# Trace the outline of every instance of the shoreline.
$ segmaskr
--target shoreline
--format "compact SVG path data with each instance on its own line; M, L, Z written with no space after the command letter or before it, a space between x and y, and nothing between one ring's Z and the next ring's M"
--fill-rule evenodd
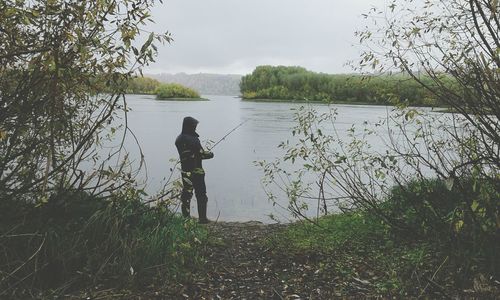
M181 98L177 97L175 98L155 98L155 100L160 101L183 101L187 102L194 101L210 101L209 99L205 98Z
M388 106L395 107L396 105L389 103L378 103L364 102L342 101L331 101L331 102L311 100L303 100L297 99L293 100L277 99L251 99L240 97L241 101L261 103L303 103L320 104L324 104L328 105L330 104L353 105L379 106ZM442 109L446 109L445 107L435 106L416 105L412 105L407 107L429 108L436 109L440 108Z

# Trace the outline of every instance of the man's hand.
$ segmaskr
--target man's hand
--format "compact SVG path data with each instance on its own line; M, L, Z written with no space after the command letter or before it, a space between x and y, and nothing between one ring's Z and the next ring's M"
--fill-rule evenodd
M214 157L214 156L213 152L209 151L204 151L202 154L202 159L210 159Z

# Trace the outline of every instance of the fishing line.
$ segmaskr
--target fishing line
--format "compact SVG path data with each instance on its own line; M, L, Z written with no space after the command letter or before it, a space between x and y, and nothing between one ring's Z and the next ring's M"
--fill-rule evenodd
M210 151L215 148L218 144L225 140L226 138L240 127L246 123L246 122L250 120L248 119L239 124L231 130L225 135L220 139L213 145L209 148L208 149L207 147L208 151Z

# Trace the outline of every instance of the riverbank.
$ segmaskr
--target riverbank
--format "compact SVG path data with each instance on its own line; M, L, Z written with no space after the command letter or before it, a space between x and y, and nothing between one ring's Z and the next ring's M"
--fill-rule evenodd
M259 222L219 222L206 225L207 237L202 253L204 264L183 279L168 282L163 285L152 284L140 290L100 291L85 294L86 297L113 297L171 299L324 299L347 298L416 298L420 297L441 298L463 297L468 298L494 298L500 296L500 284L489 278L479 276L470 281L473 285L465 286L452 280L454 274L447 258L428 243L408 239L398 241L391 239L381 226L355 214L333 216L321 219L318 226L307 223L265 225Z
M384 103L375 103L363 102L341 101L319 101L315 100L295 99L291 99L287 100L281 99L251 99L239 97L242 101L253 102L260 103L258 102L279 103L300 103L323 104L334 104L357 105L369 105L384 106L388 106L388 104Z
M262 103L299 103L322 104L327 104L352 105L357 106L355 105L368 106L394 106L393 104L383 103L366 102L360 101L344 101L340 100L328 101L306 100L302 99L292 99L288 100L282 99L271 99L267 98L263 99L254 99L244 98L240 96L235 98L241 98L241 101L249 102ZM450 112L449 109L442 106L415 105L411 105L411 107L419 107L423 108L426 107L436 109L439 109L435 112L444 112L442 113Z
M163 98L159 98L156 93L127 93L124 95L133 95L146 96L144 95L151 96L156 96L156 98L155 99L159 101L210 101L210 99L201 97L196 97L192 98L188 97L177 97Z

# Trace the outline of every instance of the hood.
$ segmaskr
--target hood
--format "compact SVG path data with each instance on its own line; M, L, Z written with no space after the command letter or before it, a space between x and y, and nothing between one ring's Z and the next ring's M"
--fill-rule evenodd
M196 129L196 127L199 122L195 118L188 116L183 119L182 129L182 133L185 134L189 134L198 136L195 131Z

